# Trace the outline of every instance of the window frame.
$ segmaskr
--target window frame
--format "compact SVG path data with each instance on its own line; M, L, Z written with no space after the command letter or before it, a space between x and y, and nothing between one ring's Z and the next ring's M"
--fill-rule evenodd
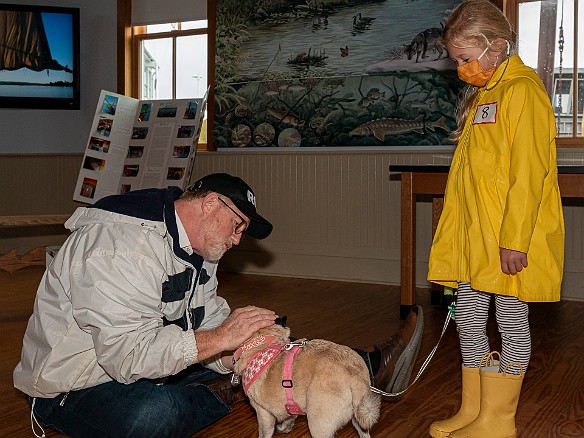
M207 28L183 30L179 29L165 32L152 33L150 34L146 33L146 26L137 26L133 27L132 46L134 63L132 72L133 80L132 82L134 87L131 93L136 97L140 96L141 83L142 79L141 62L141 46L144 41L160 39L171 39L172 43L172 57L173 69L172 82L173 98L176 96L176 46L178 38L195 35L206 35L209 42L209 32ZM209 47L207 50L208 60L209 62Z
M578 111L572 111L572 136L556 137L556 146L559 148L580 148L584 147L584 136L578 138ZM518 34L519 28L519 5L523 3L527 3L541 0L507 0L505 13L511 22ZM584 64L584 60L578 60L578 25L575 24L572 44L574 48L574 61L573 72L576 72L576 77L578 77L578 64ZM574 1L574 23L578 24L578 1ZM543 83L552 83L555 88L555 81L551 78L542 77ZM575 106L577 109L577 105L578 96L571 95L570 101L576 101ZM569 43L565 45L569 48ZM576 92L579 90L576 86ZM579 6L584 7L584 5Z
M143 41L170 38L172 39L172 63L173 67L172 84L172 94L176 97L176 42L177 38L194 35L207 35L207 85L213 90L214 77L210 73L215 71L214 66L211 70L211 62L215 61L211 55L215 51L211 51L211 41L216 39L211 37L209 22L208 19L206 28L184 30L180 29L173 30L166 32L146 33L146 26L134 26L131 28L132 32L132 69L131 76L132 96L139 99L142 82L142 67L140 63L141 58L140 53L140 47ZM205 130L207 134L207 141L204 143L200 141L197 144L197 151L203 151L212 150L212 130L209 129L212 113L209 109L214 105L207 104L207 126ZM206 102L213 102L210 91Z

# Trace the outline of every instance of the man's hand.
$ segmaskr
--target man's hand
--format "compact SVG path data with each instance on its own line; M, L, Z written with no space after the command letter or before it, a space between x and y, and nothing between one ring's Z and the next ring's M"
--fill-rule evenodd
M278 316L274 311L254 306L249 306L241 308L235 309L219 327L209 330L200 330L195 333L198 349L198 360L201 361L222 352L235 350L256 331L262 328L267 327L272 325Z
M267 327L272 325L278 316L274 311L253 306L248 306L241 308L235 309L217 330L220 331L222 338L223 351L233 350L237 348L256 331L262 328Z
M523 268L528 266L527 254L522 252L512 250L504 248L500 248L500 253L501 269L503 273L507 274L514 275L523 270Z

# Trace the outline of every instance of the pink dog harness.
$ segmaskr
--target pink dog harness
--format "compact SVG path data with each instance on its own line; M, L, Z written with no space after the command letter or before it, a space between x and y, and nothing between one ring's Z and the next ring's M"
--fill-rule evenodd
M270 344L264 349L258 352L251 357L246 364L246 368L242 376L242 380L244 391L246 394L251 386L255 381L274 359L284 350L284 344Z
M295 342L297 343L281 344L276 343L268 345L265 349L258 352L251 357L246 364L246 368L242 376L243 389L246 394L251 386L260 375L279 354L285 351L286 355L283 373L282 385L285 391L285 395L286 401L285 406L288 413L292 415L306 415L294 400L293 395L292 365L295 357L305 345L307 341ZM239 359L240 353L236 359Z
M288 344L284 347L286 351L286 356L282 384L285 389L286 404L285 405L287 412L292 415L306 415L294 400L293 395L292 366L294 358L301 350L304 346L305 342L297 343Z

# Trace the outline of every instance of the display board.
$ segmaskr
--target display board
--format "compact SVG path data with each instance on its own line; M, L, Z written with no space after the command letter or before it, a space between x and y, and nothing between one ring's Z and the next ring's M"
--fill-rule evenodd
M98 102L73 198L77 201L91 204L105 196L146 188L178 186L184 189L189 180L204 115L206 96L198 99L154 100L140 100L102 90Z

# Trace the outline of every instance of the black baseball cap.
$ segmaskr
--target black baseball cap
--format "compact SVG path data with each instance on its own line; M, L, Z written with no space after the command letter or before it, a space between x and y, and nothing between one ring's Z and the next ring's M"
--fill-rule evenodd
M250 222L244 234L256 239L263 239L267 237L271 234L273 227L270 222L257 213L256 206L256 197L252 190L241 178L225 173L215 173L203 177L190 186L185 190L190 191L198 189L211 191L228 197L238 209L250 219Z

